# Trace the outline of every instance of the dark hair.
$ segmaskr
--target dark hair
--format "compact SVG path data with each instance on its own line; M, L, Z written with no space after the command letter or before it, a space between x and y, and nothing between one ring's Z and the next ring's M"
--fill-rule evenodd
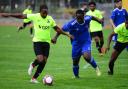
M76 12L76 14L83 14L84 16L84 11L80 9L79 8Z
M88 6L89 4L89 6L93 4L95 7L96 5L96 3L92 1L93 2L89 2Z
M48 9L47 5L43 4L44 5L40 5L40 11L43 9Z
M115 3L117 3L123 0L114 0Z
M84 6L88 4L85 2L83 2L79 5Z

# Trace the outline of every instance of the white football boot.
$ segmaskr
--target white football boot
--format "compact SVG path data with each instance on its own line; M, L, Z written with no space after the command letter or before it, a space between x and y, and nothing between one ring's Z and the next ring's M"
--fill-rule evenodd
M32 63L30 63L28 70L28 75L31 75L34 68L32 65Z
M30 81L30 82L35 84L40 83L34 78L33 77Z
M95 70L96 70L96 72L97 76L101 76L101 73L99 67L97 66Z

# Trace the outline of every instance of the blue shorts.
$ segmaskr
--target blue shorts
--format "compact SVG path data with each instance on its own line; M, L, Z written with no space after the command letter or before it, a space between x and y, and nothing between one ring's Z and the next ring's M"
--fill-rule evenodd
M89 42L85 42L87 43L79 44L72 44L72 59L75 59L81 56L82 54L83 56L83 53L92 51L91 50L91 43Z

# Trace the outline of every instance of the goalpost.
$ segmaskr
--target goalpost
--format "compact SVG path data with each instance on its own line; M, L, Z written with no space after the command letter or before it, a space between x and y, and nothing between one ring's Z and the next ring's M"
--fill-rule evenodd
M122 0L123 8L125 8L128 12L128 0Z

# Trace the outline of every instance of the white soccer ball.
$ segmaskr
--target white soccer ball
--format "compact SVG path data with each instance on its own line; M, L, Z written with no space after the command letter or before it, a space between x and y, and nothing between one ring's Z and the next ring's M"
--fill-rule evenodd
M45 75L43 79L43 84L45 85L49 85L50 87L53 83L53 77L49 75Z

